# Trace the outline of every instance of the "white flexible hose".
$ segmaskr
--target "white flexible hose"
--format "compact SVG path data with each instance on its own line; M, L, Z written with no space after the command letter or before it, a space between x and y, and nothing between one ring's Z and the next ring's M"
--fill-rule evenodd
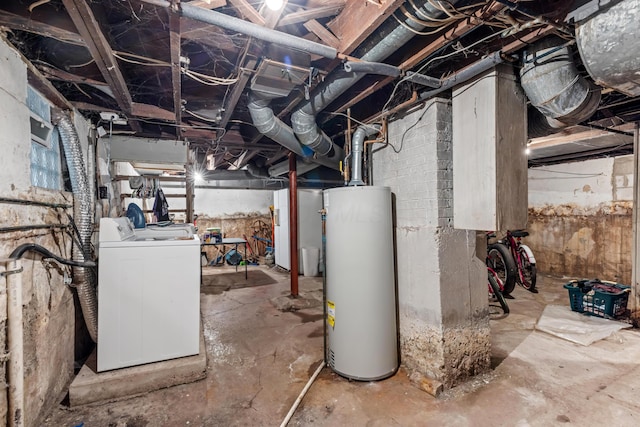
M323 361L318 367L303 389L298 397L289 411L287 415L279 427L286 427L294 413L309 389L325 365L325 361Z

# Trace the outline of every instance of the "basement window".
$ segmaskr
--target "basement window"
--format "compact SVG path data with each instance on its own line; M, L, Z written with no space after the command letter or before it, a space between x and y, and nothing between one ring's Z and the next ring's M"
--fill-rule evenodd
M54 190L61 190L61 160L59 142L59 134L56 128L55 130L50 121L50 104L44 97L32 88L28 86L27 99L27 103L30 113L31 139L31 151L30 160L31 182L33 186Z

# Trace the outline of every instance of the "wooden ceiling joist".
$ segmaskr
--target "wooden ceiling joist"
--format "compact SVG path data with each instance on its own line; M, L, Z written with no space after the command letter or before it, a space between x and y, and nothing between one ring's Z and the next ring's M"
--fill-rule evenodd
M62 0L65 7L68 13L86 44L92 56L106 81L109 85L120 108L128 115L132 115L132 99L126 83L112 50L99 25L91 9L85 0Z
M35 21L31 19L5 11L0 11L0 26L4 26L11 29L23 31L55 39L67 43L83 46L86 45L81 35L75 32L60 28L60 27L43 22Z

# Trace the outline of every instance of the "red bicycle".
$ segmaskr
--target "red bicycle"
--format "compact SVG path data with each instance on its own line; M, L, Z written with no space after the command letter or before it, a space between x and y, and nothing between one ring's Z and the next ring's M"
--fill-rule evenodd
M487 267L488 271L488 282L489 298L494 299L498 301L504 313L504 314L508 314L510 310L505 298L503 294L504 288L503 283L496 272L489 267Z
M533 293L538 293L538 290L535 288L537 276L536 262L533 253L529 247L521 242L521 239L529 235L528 231L522 230L515 230L513 231L507 231L505 239L497 242L505 245L509 250L511 255L515 262L516 269L514 273L515 279L522 287Z

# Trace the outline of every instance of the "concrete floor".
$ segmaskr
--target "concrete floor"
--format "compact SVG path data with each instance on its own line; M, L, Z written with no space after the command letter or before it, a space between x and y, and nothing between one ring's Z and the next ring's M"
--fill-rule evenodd
M539 281L540 294L532 294L520 288L514 291L515 300L509 300L511 315L491 321L494 370L435 398L412 386L402 368L394 377L378 382L350 382L325 368L311 388L289 424L293 426L432 426L545 426L566 424L632 426L640 425L640 363L640 333L636 330L624 330L607 339L585 347L534 330L535 323L546 304L568 305L568 296L562 285L566 280L542 276ZM62 404L46 419L45 426L165 426L278 426L322 359L322 306L316 302L321 296L321 278L300 278L301 293L312 303L297 312L280 312L270 301L275 298L286 304L289 284L287 275L260 266L256 267L274 278L277 283L241 288L225 286L226 291L203 293L201 303L208 359L206 379L110 403L71 408ZM225 274L234 271L227 268L206 268L205 274Z

